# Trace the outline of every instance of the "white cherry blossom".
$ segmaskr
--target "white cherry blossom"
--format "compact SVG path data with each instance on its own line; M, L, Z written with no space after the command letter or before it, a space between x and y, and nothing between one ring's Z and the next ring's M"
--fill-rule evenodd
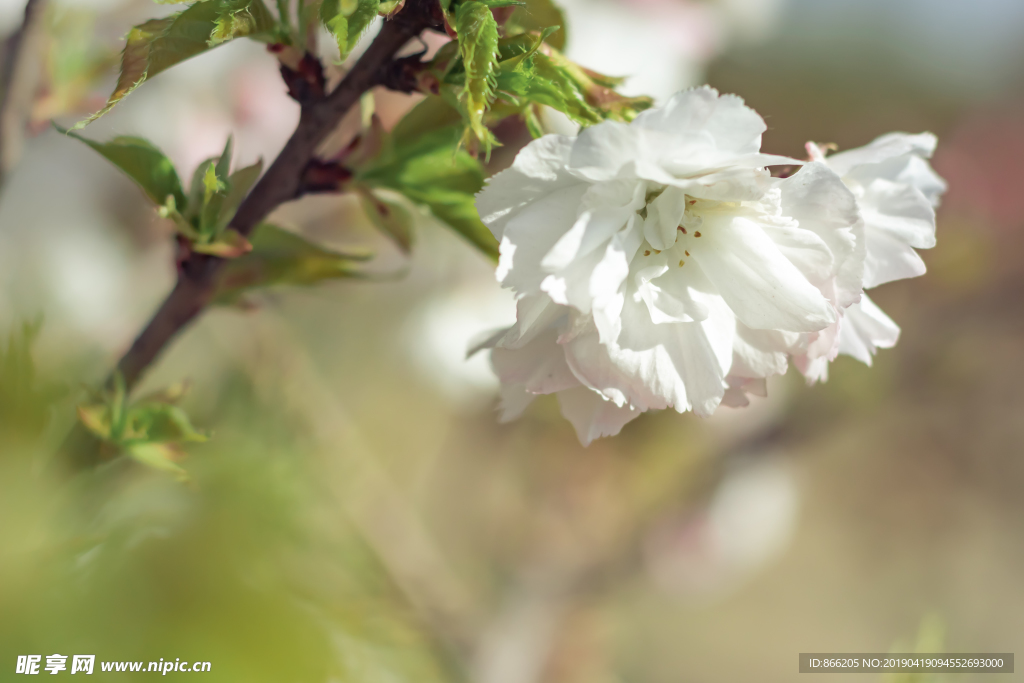
M920 276L925 273L925 265L916 250L934 247L936 238L935 209L947 185L927 163L936 146L936 137L928 132L916 135L893 133L881 137L866 146L827 156L821 146L808 142L807 149L812 160L825 164L842 176L843 181L856 197L864 225L864 249L863 281L865 290L895 280ZM839 353L848 354L870 366L876 349L893 347L899 336L899 327L879 308L865 296L840 312L840 320L808 341L808 349L794 356L795 364L811 382L827 378L828 364Z
M663 107L645 112L630 124L606 122L583 131L577 138L548 135L526 146L511 168L493 177L476 202L482 218L502 244L497 278L519 298L517 325L490 340L493 364L504 385L504 417L514 417L532 395L556 393L583 441L614 432L642 411L666 408L711 415L729 391L785 370L786 354L805 335L825 330L837 322L840 309L859 299L864 264L855 199L836 173L822 163L808 163L789 179L772 178L765 166L800 162L759 152L765 122L738 98L706 87L679 93Z

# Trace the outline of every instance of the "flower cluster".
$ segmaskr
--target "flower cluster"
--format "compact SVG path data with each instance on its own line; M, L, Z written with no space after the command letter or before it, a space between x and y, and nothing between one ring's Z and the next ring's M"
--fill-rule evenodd
M934 246L934 206L945 185L925 161L935 146L934 136L890 134L865 147L826 157L821 147L809 142L809 162L761 153L762 118L737 97L705 87L678 93L663 107L643 112L631 123L607 122L588 128L574 138L549 134L523 148L511 168L494 176L476 200L480 215L502 245L497 278L517 295L517 324L492 336L478 348L491 348L492 364L502 383L502 419L515 419L537 394L557 394L564 415L573 423L582 442L614 434L643 411L668 408L710 416L720 405L745 406L748 394L764 395L766 377L786 372L790 358L810 381L826 378L828 364L842 351L869 364L874 351L894 345L899 328L863 294L863 289L925 272L915 249ZM766 167L795 164L800 169L788 178L773 177Z

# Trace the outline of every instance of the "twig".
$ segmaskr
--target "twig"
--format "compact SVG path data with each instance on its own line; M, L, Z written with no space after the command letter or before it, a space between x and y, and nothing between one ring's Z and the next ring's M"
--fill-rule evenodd
M426 29L439 26L439 19L430 0L415 0L384 24L376 38L337 87L328 96L304 102L297 128L279 155L243 201L230 226L246 237L277 207L300 196L303 192L301 181L309 164L314 161L317 148L366 91L382 82L395 55L408 41ZM117 365L115 373L120 372L129 391L173 338L208 306L215 293L219 275L226 261L215 257L192 253L180 265L176 285ZM96 448L84 447L86 440L80 428L68 438L63 450L82 467L96 462ZM113 373L107 380L112 383Z
M298 197L300 193L300 180L306 168L315 157L316 148L337 125L362 94L378 83L385 66L411 38L427 27L427 13L408 15L404 12L385 24L376 38L345 78L327 98L303 108L297 128L279 155L242 203L231 224L234 229L246 237L278 206ZM117 366L129 389L135 385L143 372L175 335L206 307L215 292L217 276L226 261L194 253L181 266L177 284ZM407 6L406 13L417 8Z
M3 51L3 62L0 66L0 187L6 179L8 173L18 160L20 156L25 127L30 115L38 67L29 57L36 44L46 7L46 0L27 0L22 23L5 41Z

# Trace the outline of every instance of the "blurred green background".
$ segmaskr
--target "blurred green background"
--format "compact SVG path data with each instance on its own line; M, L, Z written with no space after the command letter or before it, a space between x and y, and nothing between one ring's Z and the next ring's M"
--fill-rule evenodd
M0 668L7 681L19 654L96 654L97 661L210 660L204 680L561 683L794 680L799 652L870 652L913 647L923 619L940 623L950 652L1013 652L1024 632L1024 192L1024 42L1024 5L1014 0L721 0L574 0L566 3L571 55L588 67L638 74L626 89L659 96L702 82L742 96L767 120L766 151L801 156L806 139L856 147L892 130L938 134L935 168L950 182L925 278L886 285L871 295L904 329L898 348L880 352L873 369L841 357L827 384L807 388L793 373L772 384L769 398L705 421L690 415L649 414L584 450L552 401L538 400L521 421L501 426L494 417L495 382L483 357L462 361L468 339L511 318L512 300L495 285L490 264L460 239L425 221L408 259L366 226L350 198L318 197L284 207L275 218L331 245L372 247L379 280L269 292L244 309L212 310L178 340L146 379L143 392L190 378L184 408L213 439L188 449L188 485L123 461L71 478L47 455L71 423L82 385L101 380L174 281L170 232L131 183L85 147L43 128L51 114L68 124L95 107L114 73L103 69L129 26L168 9L134 0L53 5L33 135L5 175L0 202L0 326L9 338L0 367ZM277 153L297 119L270 58L257 44L232 43L159 76L86 133L145 135L167 151L185 175L235 133L238 165ZM392 124L413 100L378 92L377 109ZM39 320L31 379L22 324ZM12 30L22 6L13 2L0 8L0 23ZM142 680L154 674L101 674L95 680ZM495 167L511 162L509 145L494 157Z

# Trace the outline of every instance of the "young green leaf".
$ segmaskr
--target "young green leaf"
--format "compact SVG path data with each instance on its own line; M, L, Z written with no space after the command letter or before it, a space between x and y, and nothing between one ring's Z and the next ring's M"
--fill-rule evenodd
M203 194L202 207L199 213L199 235L207 242L217 237L218 218L227 192L227 185L226 180L219 176L217 171L221 162L208 164L203 175Z
M217 177L223 180L227 178L230 172L233 149L233 137L229 135L224 149L215 166L215 172Z
M324 0L321 6L320 13L321 21L334 37L338 45L341 58L343 61L355 46L363 32L377 16L380 10L380 0Z
M95 403L77 407L79 420L91 433L116 450L150 467L173 474L180 479L188 478L185 470L175 463L185 455L179 445L186 442L203 442L208 438L193 427L186 413L171 402L182 395L180 391L170 391L165 394L128 405L124 382L121 376L116 375L113 390L97 397Z
M178 176L171 162L160 150L144 139L130 136L119 136L106 143L93 141L53 124L57 130L85 143L115 165L140 186L154 204L162 207L170 195L180 205L184 206L186 199Z
M78 406L76 410L79 420L86 429L95 436L104 440L110 439L112 431L109 409L102 405L90 405L88 406Z
M98 112L75 125L74 129L81 128L105 114L147 79L170 67L231 39L244 36L269 38L276 29L277 22L262 0L201 0L179 13L160 19L153 19L133 28L128 35L122 57L121 72L114 90L104 107Z
M134 433L142 434L145 441L156 442L173 443L184 442L204 442L209 439L206 435L196 430L185 412L179 406L159 401L141 402L130 410Z
M630 122L641 112L653 106L653 100L649 97L626 97L616 92L615 88L624 82L624 78L612 77L584 68L573 62L556 50L549 48L544 48L543 53L552 70L556 70L572 81L586 102L604 118Z
M144 465L171 475L180 482L186 482L188 478L188 472L175 462L184 456L180 449L169 443L161 443L141 442L130 444L126 449L128 454L131 458Z
M408 188L403 192L409 199L428 208L433 215L467 240L489 258L496 261L498 257L498 244L491 232L481 221L475 205L475 197L470 194L430 186L421 188Z
M222 272L214 301L219 304L234 304L249 290L276 285L311 285L325 280L361 276L357 264L369 260L370 254L336 252L312 243L298 235L270 224L260 224L251 236L252 252L228 262Z
M511 36L519 33L540 32L552 27L558 27L546 40L547 44L556 49L563 50L566 43L565 19L561 10L550 0L526 0L526 6L517 10L506 25L506 33Z
M215 232L220 233L227 228L245 197L260 175L262 170L262 159L254 164L232 173L228 178L228 189L221 204Z
M520 58L514 58L502 63L500 72L497 77L497 86L501 91L511 93L523 102L547 105L565 114L575 121L583 125L592 125L603 120L601 114L589 104L568 71L554 64L548 56L539 52Z
M484 124L484 117L494 98L499 36L497 24L488 5L478 0L466 0L459 5L456 11L456 30L465 72L465 83L459 98L467 114L469 125L464 141L476 138L488 152L496 140Z
M410 125L404 128L399 124L389 142L389 149L372 165L357 171L356 178L358 182L373 187L389 188L403 194L415 203L424 206L439 220L445 223L489 256L496 258L497 244L490 232L480 220L475 208L474 197L483 187L484 175L479 161L471 155L458 148L459 136L458 126L439 127L429 133L415 134L416 126ZM425 116L421 121L444 119Z
M378 191L373 191L368 188L360 188L358 193L363 210L377 228L390 237L406 254L411 251L415 219L413 213L402 203Z
M390 136L393 144L398 147L407 146L418 141L428 134L443 129L453 130L461 125L462 119L461 113L441 96L427 96L407 113L402 118L393 128Z

